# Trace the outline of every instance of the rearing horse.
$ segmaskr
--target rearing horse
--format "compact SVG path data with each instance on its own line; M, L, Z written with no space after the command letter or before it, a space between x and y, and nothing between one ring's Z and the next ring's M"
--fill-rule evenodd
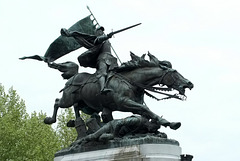
M59 108L68 108L74 105L76 117L80 117L78 110L82 111L85 113L90 114L102 112L102 118L105 123L112 119L112 112L115 111L130 112L141 115L154 120L158 121L160 125L166 126L170 126L170 128L175 129L179 128L181 124L180 123L176 124L170 122L155 114L144 104L144 95L145 89L154 91L162 88L152 87L158 85L164 85L168 87L167 89L174 89L178 91L180 95L185 95L185 88L193 89L193 85L190 81L186 79L169 65L165 65L154 56L149 53L150 61L144 59L144 57L140 57L134 56L134 59L117 68L109 74L107 85L112 91L106 94L99 94L100 88L95 74L83 73L79 73L69 79L64 88L62 98L56 99L54 107L53 117L48 117L43 121L47 124L51 124L56 122L57 111Z

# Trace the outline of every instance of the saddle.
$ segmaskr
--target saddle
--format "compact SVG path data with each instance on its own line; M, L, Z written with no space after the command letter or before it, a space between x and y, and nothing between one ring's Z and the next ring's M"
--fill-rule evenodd
M97 79L99 79L94 75L96 74L82 73L78 73L76 74L69 79L66 83L64 88L59 91L61 92L65 90L70 87L73 87L73 91L72 91L73 93L77 90L81 88L86 84L91 82L94 83L98 81Z
M73 86L73 91L72 91L73 93L84 86L85 85L89 83L98 83L98 78L96 73L92 74L88 73L78 73L76 74L69 79L66 83L64 88L60 90L60 92L64 91L66 89L71 86L72 88ZM108 74L107 72L106 81L106 88L109 81L112 77L114 74L113 72L109 72Z

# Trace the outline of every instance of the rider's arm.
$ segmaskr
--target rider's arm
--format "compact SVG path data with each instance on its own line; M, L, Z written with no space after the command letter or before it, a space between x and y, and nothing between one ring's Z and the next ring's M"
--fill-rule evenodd
M109 39L110 38L106 35L100 35L102 36L98 36L94 41L94 45L96 45L100 44L105 41Z
M84 35L86 35L86 34L76 31L70 31L64 28L62 28L60 32L62 36L71 37L75 37L73 36L78 37L80 37Z

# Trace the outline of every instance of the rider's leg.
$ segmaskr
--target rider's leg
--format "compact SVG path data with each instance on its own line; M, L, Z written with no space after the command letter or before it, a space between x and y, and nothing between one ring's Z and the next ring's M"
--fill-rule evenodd
M106 78L108 69L108 65L103 61L100 61L98 64L97 76L99 77L100 91L102 93L106 93L112 91L111 89L106 88Z
M105 87L105 79L106 81L105 76L101 76L99 79L100 89L101 93L104 89Z

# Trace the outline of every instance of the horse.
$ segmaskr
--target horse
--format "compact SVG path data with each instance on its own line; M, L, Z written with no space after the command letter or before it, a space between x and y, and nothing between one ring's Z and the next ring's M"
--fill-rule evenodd
M44 121L47 124L51 124L56 122L57 112L59 108L67 108L74 106L76 118L80 117L79 110L87 114L93 115L91 114L102 112L102 118L103 122L108 122L113 119L112 114L113 111L130 112L134 114L138 114L150 119L156 120L160 125L167 126L173 129L177 129L181 125L178 123L177 125L170 122L159 116L149 109L144 102L144 95L147 90L153 91L174 89L179 92L179 94L171 96L180 99L185 97L185 88L193 89L193 85L189 80L184 78L182 75L172 68L171 63L166 61L160 61L153 55L149 53L148 54L150 60L145 60L145 56L139 57L131 53L132 60L116 68L109 72L106 86L112 90L105 94L101 94L99 85L95 74L83 73L78 73L69 79L66 83L63 89L63 93L61 98L55 100L54 111L52 117L46 117ZM153 87L156 85L167 86L167 88ZM148 93L146 94L155 97Z

